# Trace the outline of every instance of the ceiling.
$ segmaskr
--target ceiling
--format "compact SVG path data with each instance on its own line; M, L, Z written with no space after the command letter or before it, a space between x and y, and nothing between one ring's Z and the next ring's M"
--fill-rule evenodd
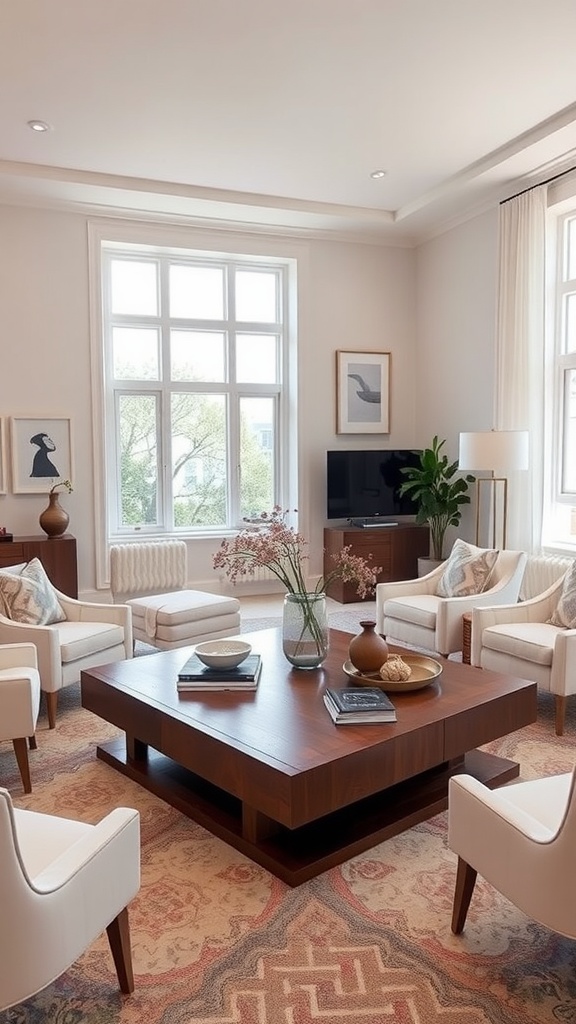
M576 164L576 2L570 0L111 0L5 0L0 6L0 203L69 204L92 210L200 219L206 224L233 223L266 229L412 244L487 206ZM40 135L27 127L30 119L43 119L52 129ZM369 175L379 168L387 173L376 180Z

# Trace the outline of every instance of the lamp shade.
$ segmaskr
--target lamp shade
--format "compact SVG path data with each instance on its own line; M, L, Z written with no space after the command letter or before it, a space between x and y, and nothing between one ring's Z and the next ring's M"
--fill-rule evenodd
M459 469L469 471L491 471L495 473L524 470L528 469L529 461L529 431L493 431L484 432L460 432L459 457Z

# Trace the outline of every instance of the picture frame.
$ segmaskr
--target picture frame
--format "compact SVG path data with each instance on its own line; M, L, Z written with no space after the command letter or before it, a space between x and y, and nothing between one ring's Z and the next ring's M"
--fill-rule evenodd
M390 352L358 351L347 351L337 350L336 355L336 432L340 434L359 433L389 433Z
M6 454L6 427L4 418L0 416L0 494L7 494L7 477Z
M63 417L36 416L32 417L11 417L11 452L13 493L48 493L54 484L66 480L72 480L72 450L71 419Z

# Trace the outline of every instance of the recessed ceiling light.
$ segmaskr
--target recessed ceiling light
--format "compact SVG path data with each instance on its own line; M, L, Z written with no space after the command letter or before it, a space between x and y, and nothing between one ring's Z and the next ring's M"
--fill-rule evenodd
M44 121L35 119L27 122L28 126L34 131L39 133L46 132L50 130L50 125Z
M371 171L370 177L374 179L379 179L384 177L387 175L387 171L382 169L379 169L372 172Z

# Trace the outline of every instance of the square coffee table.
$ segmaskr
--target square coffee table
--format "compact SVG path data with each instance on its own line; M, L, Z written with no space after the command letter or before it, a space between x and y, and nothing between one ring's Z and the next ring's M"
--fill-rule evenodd
M343 669L352 635L331 629L329 655L321 668L313 671L294 670L282 654L279 628L242 635L263 658L262 675L256 692L177 693L177 673L192 651L192 647L152 654L82 672L82 706L124 731L126 737L98 747L97 756L160 797L293 886L446 809L449 776L466 771L493 787L518 776L519 764L475 749L537 720L536 683L444 660L442 673L428 688L391 695L397 710L396 723L334 726L321 698L327 686L342 687L349 683Z

